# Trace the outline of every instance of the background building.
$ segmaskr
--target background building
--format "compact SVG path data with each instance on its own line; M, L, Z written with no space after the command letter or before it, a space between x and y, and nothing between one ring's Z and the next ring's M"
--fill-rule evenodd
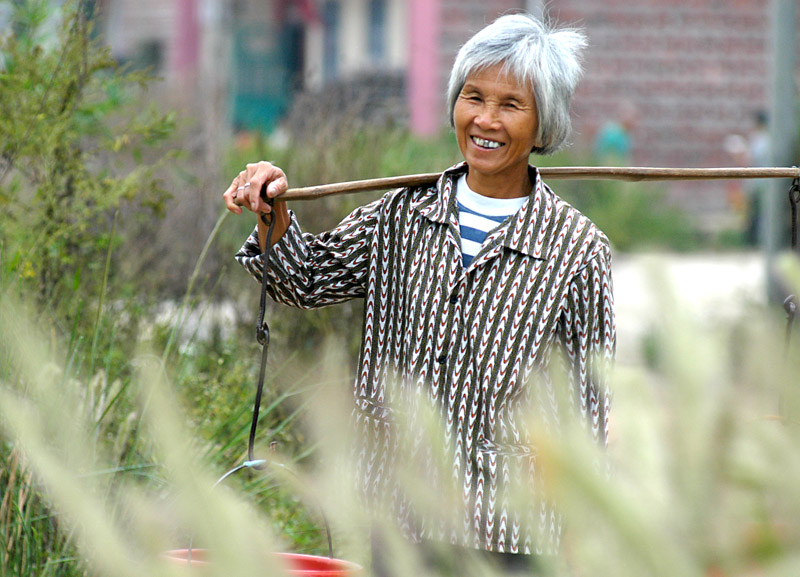
M100 5L107 37L119 59L152 64L166 77L165 91L175 100L200 100L204 118L219 118L218 124L238 130L274 130L291 112L295 103L303 102L295 118L308 117L307 109L318 104L365 100L364 113L407 125L418 135L435 135L446 126L444 95L449 68L460 45L474 32L503 12L527 10L541 15L544 0L103 0ZM621 106L636 109L630 162L658 166L724 166L736 163L724 143L731 134L747 135L756 111L769 108L770 38L769 2L742 0L548 0L547 13L559 23L584 27L590 43L585 62L586 74L574 101L574 151L590 153L592 140L603 123L620 115ZM671 194L701 210L718 210L724 199L721 183L674 185Z

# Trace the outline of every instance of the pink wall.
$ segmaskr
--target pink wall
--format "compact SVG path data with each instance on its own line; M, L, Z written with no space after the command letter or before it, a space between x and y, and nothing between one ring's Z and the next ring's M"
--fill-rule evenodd
M181 75L192 73L197 65L199 50L199 40L198 17L197 0L176 0L176 11L175 34L172 64L173 70Z
M442 101L440 78L441 59L440 54L440 0L410 0L408 7L410 38L407 91L411 130L417 135L430 136L437 134L444 125L444 112L441 105Z

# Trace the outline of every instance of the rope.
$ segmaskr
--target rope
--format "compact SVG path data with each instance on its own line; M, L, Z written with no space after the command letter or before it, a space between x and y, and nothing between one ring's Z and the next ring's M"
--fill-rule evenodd
M228 471L219 478L212 488L214 488L235 473L246 468L261 470L267 465L267 460L254 458L254 450L261 402L265 379L269 345L270 341L270 330L265 318L266 313L268 278L266 273L272 242L272 236L275 224L274 213L268 222L262 213L259 218L268 227L264 251L261 256L263 264L259 311L256 330L256 339L262 347L261 360L248 443L248 460ZM329 558L333 558L332 536L328 520L323 510L319 507L326 533ZM190 540L187 558L187 565L191 566L193 546L193 536ZM278 465L296 478L297 474L282 464ZM272 208L274 200L268 198L267 202Z
M268 223L263 214L258 216L268 227L264 251L261 256L263 265L260 298L260 305L256 331L257 342L262 346L262 350L258 382L248 443L248 460L254 462L254 446L264 382L265 378L268 352L270 341L270 333L268 325L265 321L268 281L266 272L267 264L271 250L272 236L275 223L274 214ZM273 207L273 201L269 199L268 204Z
M645 167L542 167L538 169L541 176L549 180L567 179L584 180L617 180L637 182L648 181L720 180L734 179L800 178L800 169L796 167L786 168L777 167L733 168L667 168ZM430 185L437 181L441 173L418 174L361 180L290 189L281 196L282 200L311 200L330 195L383 190L404 187Z
M795 177L789 192L789 199L791 210L791 248L794 253L798 253L798 205L800 202L800 177ZM795 295L791 295L782 303L787 314L787 322L785 332L785 354L788 355L791 339L791 335L797 309L797 299Z
M791 242L792 250L796 252L798 251L798 203L800 203L800 177L796 177L793 182L789 192L789 200L791 208L791 217L792 221L791 234Z

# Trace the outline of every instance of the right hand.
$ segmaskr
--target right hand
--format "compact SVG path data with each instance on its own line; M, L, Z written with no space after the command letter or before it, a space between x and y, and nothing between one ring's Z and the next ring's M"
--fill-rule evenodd
M273 199L284 193L288 188L288 180L282 169L266 161L247 164L245 169L236 176L223 194L223 198L227 209L235 214L242 215L243 207L257 214L268 214L272 213L272 208L261 195L263 189L267 199ZM278 209L278 201L274 208ZM285 203L280 202L283 206L285 210Z
M290 219L288 209L285 202L277 199L288 189L288 180L283 170L268 162L262 162L246 164L246 169L237 176L223 194L223 197L227 210L241 216L243 207L259 215L268 215L268 219L272 218L276 219L274 230L272 235L271 244L275 244L283 235L289 227ZM262 250L265 248L268 227L260 217L258 219L259 240ZM267 199L275 201L272 207L267 203ZM266 199L261 196L262 189Z

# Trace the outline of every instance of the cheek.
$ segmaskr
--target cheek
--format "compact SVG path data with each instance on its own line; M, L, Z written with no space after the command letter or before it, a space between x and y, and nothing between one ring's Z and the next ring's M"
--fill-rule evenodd
M463 103L457 101L454 108L453 113L453 122L455 130L458 132L464 128L466 124L466 120L465 119L466 115Z
M529 150L537 145L537 139L536 135L538 127L538 123L535 118L526 117L515 124L515 136L519 141L521 146L525 147Z
M457 141L463 152L466 135L466 131L468 124L468 116L465 111L463 105L456 104L453 114L453 123Z

